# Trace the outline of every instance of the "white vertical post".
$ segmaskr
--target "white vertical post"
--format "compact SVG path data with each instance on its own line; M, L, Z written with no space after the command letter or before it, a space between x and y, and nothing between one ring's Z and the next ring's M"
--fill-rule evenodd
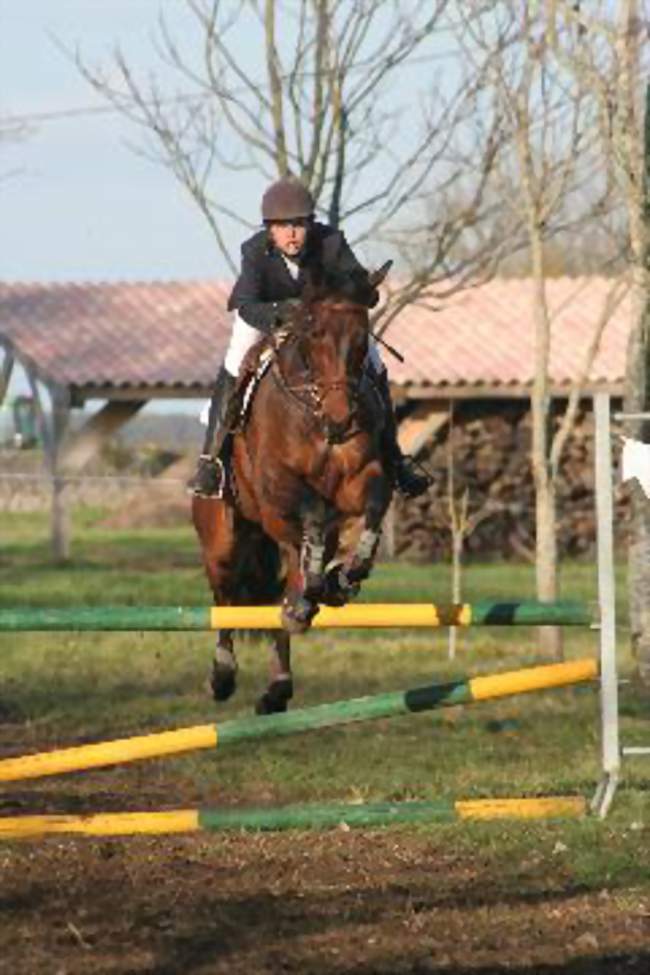
M608 393L596 393L594 397L595 431L595 480L597 527L598 587L600 614L600 643L602 754L603 778L593 799L592 807L602 818L606 815L617 786L620 768L620 758L616 645L615 587L613 527L612 455L610 433L610 398Z

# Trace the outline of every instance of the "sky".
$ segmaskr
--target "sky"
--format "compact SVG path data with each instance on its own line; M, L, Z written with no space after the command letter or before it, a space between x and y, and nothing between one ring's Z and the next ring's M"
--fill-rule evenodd
M153 43L160 11L185 50L197 49L194 21L183 0L0 0L0 124L9 120L26 121L28 133L18 141L0 140L0 280L18 282L96 281L228 278L232 277L197 206L165 167L134 152L132 145L142 141L141 131L117 112L109 112L62 48L80 50L87 64L110 66L114 49L118 43L141 76L154 71L161 74L166 91L177 92L182 84L169 68L166 76ZM225 174L225 194L230 207L255 224L263 188L258 174ZM257 53L238 24L231 34L232 51L251 74L255 71ZM229 245L235 254L243 231L230 231ZM417 86L413 80L409 96L417 98ZM408 131L399 136L407 141Z
M164 8L172 24L182 32L187 13L177 0L0 0L0 116L33 118L27 137L16 143L4 142L0 148L0 221L3 231L0 278L17 281L106 280L139 280L212 277L224 273L209 232L194 205L165 168L134 153L128 144L140 138L135 126L116 113L56 116L69 110L105 107L68 57L57 46L54 37L71 50L78 46L91 63L107 63L117 41L144 70L159 66L150 42L159 8ZM244 192L233 184L232 197Z
M205 222L184 190L164 167L134 152L132 146L140 140L139 130L116 112L84 111L107 108L60 46L82 51L89 64L108 64L118 42L143 72L161 68L151 42L160 9L174 29L186 38L192 25L184 3L173 0L0 0L0 119L28 119L27 137L0 143L0 280L19 282L197 279L229 276ZM229 201L253 220L251 187L240 176L228 188ZM26 379L16 370L8 397L27 391ZM195 408L189 403L158 404L157 409Z
M0 254L0 279L12 281L45 281L191 279L232 276L194 202L165 166L135 153L132 146L143 143L143 131L108 106L81 75L70 52L79 50L87 64L113 70L113 51L118 44L140 80L155 71L164 94L186 93L193 84L162 63L155 46L160 12L189 61L200 56L203 38L184 0L0 0L0 124L8 119L28 119L28 135L18 142L0 141L0 218L3 236ZM259 220L259 203L264 186L258 173L224 172L218 187L230 206L252 225ZM381 99L398 99L403 112L398 135L400 152L406 152L413 127L404 120L403 103L417 106L419 90L429 85L430 68L421 63L400 70L400 86L391 86ZM231 52L250 78L262 74L259 53L259 30L250 31L245 6L229 34ZM230 249L234 254L245 230L232 227L226 232ZM370 43L381 36L381 20L371 28ZM438 37L430 37L424 47L438 51ZM238 9L241 4L228 0L222 10ZM289 27L283 25L278 43L289 37ZM387 4L385 20L392 16L392 4Z

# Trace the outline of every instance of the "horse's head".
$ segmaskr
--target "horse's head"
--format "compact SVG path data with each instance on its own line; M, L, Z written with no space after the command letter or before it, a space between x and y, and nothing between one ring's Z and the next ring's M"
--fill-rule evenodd
M354 426L358 403L358 391L368 350L369 334L369 319L368 306L373 303L376 288L387 272L387 267L371 276L362 271L333 276L329 275L310 281L305 290L303 305L297 314L293 328L300 354L309 375L310 392L319 413L326 438L331 443L341 443L349 436Z

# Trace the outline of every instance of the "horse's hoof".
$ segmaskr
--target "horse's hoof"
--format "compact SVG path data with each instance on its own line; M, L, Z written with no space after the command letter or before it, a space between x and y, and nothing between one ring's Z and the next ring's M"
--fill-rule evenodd
M226 701L232 696L236 689L236 670L214 661L210 681L210 685L213 697L215 701L220 702Z
M288 704L293 695L293 682L291 678L282 678L271 683L255 704L255 713L258 715L265 715L286 712Z
M318 613L319 606L301 596L289 601L284 602L282 607L281 620L283 628L289 633L294 635L306 632L309 628L314 617Z
M314 604L317 604L322 601L322 597L326 589L326 580L324 574L319 574L307 573L304 580L303 594L303 598Z
M357 596L360 590L360 583L349 580L344 571L341 565L336 565L327 572L325 579L325 587L322 602L328 606L339 607L346 605L349 601Z

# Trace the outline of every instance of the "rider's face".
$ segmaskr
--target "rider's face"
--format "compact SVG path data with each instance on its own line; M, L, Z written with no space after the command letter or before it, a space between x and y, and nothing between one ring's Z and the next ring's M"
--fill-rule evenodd
M296 257L304 247L308 229L308 220L303 218L297 218L293 220L270 222L269 227L269 233L274 246L288 257Z

